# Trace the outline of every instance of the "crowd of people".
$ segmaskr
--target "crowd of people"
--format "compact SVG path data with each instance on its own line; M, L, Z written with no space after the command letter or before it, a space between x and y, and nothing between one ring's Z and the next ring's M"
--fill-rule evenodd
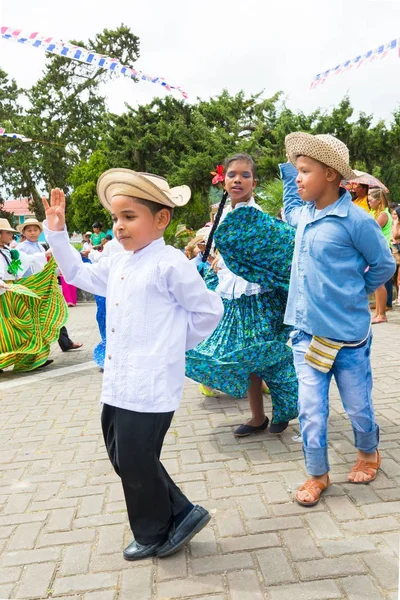
M51 190L51 201L43 200L46 216L43 227L52 257L45 263L46 252L38 249L28 227L23 229L32 253L17 247L17 258L8 247L13 230L0 221L0 311L24 307L28 312L45 300L36 283L24 276L39 254L50 283L46 299L52 301L52 334L43 339L42 347L53 340L66 319L66 309L57 286L56 265L67 283L95 295L102 342L94 356L103 372L101 425L109 458L122 483L133 540L124 551L126 561L174 554L210 521L208 510L191 502L174 483L159 460L163 442L181 398L185 375L198 382L205 396L227 395L248 398L251 417L234 431L234 436L246 436L267 431L278 436L298 416L308 478L294 496L300 505L314 507L330 484L328 446L329 387L333 376L353 429L357 458L346 480L356 485L375 480L380 466L379 431L373 408L370 354L373 325L387 322L386 309L392 305L393 278L400 253L400 208L390 207L383 189L356 188L354 199L341 183L357 178L350 165L348 148L334 136L293 133L286 137L287 162L279 167L283 185L283 213L279 219L262 212L253 195L257 184L255 161L247 154L237 154L225 160L224 193L214 220L199 230L183 251L165 245L163 234L172 219L174 208L183 206L190 200L190 189L184 185L172 189L163 177L114 168L101 175L97 187L99 201L112 215L115 239L107 240L100 223L93 224L94 233L87 232L80 254L70 243L65 227L65 199L62 190ZM21 365L5 357L16 343L10 334L5 351L0 345L0 367ZM263 395L269 391L272 402L272 418L265 414ZM375 293L375 313L371 316L369 298ZM31 356L22 344L18 350L23 357ZM17 330L17 319L11 319L10 331Z

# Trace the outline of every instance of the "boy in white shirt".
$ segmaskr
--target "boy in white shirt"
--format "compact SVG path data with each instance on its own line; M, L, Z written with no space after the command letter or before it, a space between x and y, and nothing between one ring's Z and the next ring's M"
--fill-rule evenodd
M163 234L171 219L174 206L184 206L190 198L190 190L186 185L171 189L164 178L123 169L110 169L99 178L97 190L100 201L112 214L115 236L127 252L108 257L93 265L82 262L78 252L71 247L65 227L65 201L63 192L57 189L51 192L51 206L43 199L47 219L44 230L50 246L67 282L107 298L107 341L102 394L102 427L108 454L115 470L121 478L131 527L135 539L124 551L124 559L136 560L152 556L167 556L177 551L209 522L211 516L204 508L192 505L167 474L159 459L165 434L169 428L174 412L179 406L185 376L185 351L194 347L215 329L223 313L222 301L215 293L208 290L196 269L180 251L165 245Z

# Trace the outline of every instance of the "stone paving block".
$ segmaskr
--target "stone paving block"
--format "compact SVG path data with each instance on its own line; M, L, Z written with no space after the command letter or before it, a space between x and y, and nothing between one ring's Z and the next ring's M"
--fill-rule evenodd
M55 595L69 594L95 590L98 589L116 588L118 581L118 573L100 573L98 574L92 574L78 575L66 577L60 577L55 580L53 588Z
M339 540L324 540L320 541L320 546L327 557L335 557L347 554L355 554L365 552L371 552L376 551L377 547L381 542L381 538L377 535L371 535L369 536L346 537L346 538Z
M46 562L56 561L60 558L62 547L58 547L56 548L37 549L24 551L17 551L6 553L1 557L1 566L12 566L23 565Z
M177 553L173 555L162 559L158 559L157 564L157 582L180 579L187 577L187 566L185 550Z
M315 513L306 515L306 520L311 528L316 538L321 539L330 539L342 537L343 535L333 520L328 514L324 513Z
M209 557L192 559L192 570L195 575L200 575L210 573L215 573L233 570L251 568L254 566L251 556L247 553L238 553L236 554L220 555Z
M374 517L378 516L396 514L400 515L400 501L393 502L383 502L375 504L366 505L363 509L364 513L369 517Z
M273 482L269 482L271 483L266 483L261 486L264 493L269 504L286 503L290 501L291 497L281 483Z
M304 562L298 562L296 565L299 571L301 579L306 580L310 580L327 577L344 577L350 575L364 574L368 571L365 566L359 558L354 556L343 556L336 558L325 558L318 560L312 560Z
M292 516L294 517L281 517L264 519L250 520L247 522L250 533L254 533L275 531L284 530L292 528L303 528L304 526L302 520L298 517Z
M85 574L88 570L92 549L91 544L78 544L66 548L59 572L63 576L68 576L72 575Z
M214 531L212 527L208 526L199 532L195 537L189 544L190 552L192 557L196 558L218 554L217 544Z
M294 572L283 550L279 548L273 548L255 552L261 569L265 583L269 587L275 585L288 583L297 581L297 576Z
M259 581L257 575L254 571L242 571L236 572L231 572L227 574L227 578L230 595L230 600L264 600L264 595Z
M152 567L141 567L143 568L138 568L133 571L127 571L122 574L122 580L119 597L119 600L150 600L154 597L152 593Z
M117 591L115 590L103 590L99 592L96 592L98 591L85 593L82 600L115 600L117 595ZM75 598L78 600L82 597L81 596ZM134 597L132 597L131 600L134 600ZM64 600L64 596L62 600Z
M94 529L87 529L83 530L76 530L64 532L44 534L41 535L37 543L37 548L42 548L48 546L53 546L70 544L93 541L96 533Z
M110 525L112 526L101 527L99 533L99 537L96 549L97 554L111 554L123 550L123 542L124 538L125 524Z
M217 499L227 497L232 497L239 496L239 497L247 495L253 495L259 492L255 485L248 485L246 486L242 486L234 488L222 488L214 490L211 490L211 497Z
M341 599L342 595L334 581L330 580L322 580L324 581L305 582L279 586L275 588L268 588L270 600L337 600ZM356 600L363 600L361 597Z
M72 508L66 508L58 510L53 510L50 514L49 518L46 524L46 532L70 531L73 519L75 515L76 510L73 506Z
M32 597L47 598L48 592L51 588L51 584L56 567L56 563L43 563L41 564L34 564L28 565L24 570L19 585L15 594L15 598L28 598Z
M343 486L343 488L346 493L353 501L357 505L362 505L366 504L379 503L380 499L371 487L370 485L360 485L348 484Z
M345 496L336 496L334 497L328 497L324 498L325 503L338 521L351 521L359 519L363 519L363 515L360 512L351 501L350 499Z
M22 570L22 568L20 567L10 567L8 568L0 568L0 584L10 583L14 583L19 581Z
M101 513L104 502L104 495L93 496L85 497L80 500L80 504L77 511L77 517L81 518L94 515L97 515Z
M157 585L157 593L156 598L164 600L174 600L182 598L193 598L197 596L202 596L206 594L215 594L220 592L224 592L224 587L222 577L217 575L209 575L205 576L187 578L182 580L163 582Z
M306 556L308 559L321 558L322 554L312 537L306 529L300 532L296 528L295 530L282 531L282 538L284 543L292 557L294 561L303 560Z
M33 495L30 493L24 493L22 494L15 494L10 497L3 511L3 515L13 515L16 513L25 513L31 500ZM4 494L4 488L3 491Z
M238 509L230 509L223 511L217 511L214 517L220 537L240 535L244 535L246 532Z
M392 531L398 529L399 525L398 521L394 517L390 516L391 517L386 517L369 519L365 521L361 521L345 523L341 523L341 528L345 531L349 531L356 534L371 534L388 531Z
M21 550L34 549L36 540L43 526L43 522L35 522L29 524L29 523L18 525L13 534L7 545L7 551L17 550Z
M259 518L268 517L269 515L268 509L260 497L258 496L245 496L242 498L238 498L237 502L241 509L243 515L245 519L255 519Z
M341 579L340 582L346 594L347 600L380 600L386 598L378 589L369 576L352 576Z
M399 559L388 552L380 552L376 553L366 554L363 559L378 582L382 587L389 590L393 590L397 589L399 580Z
M281 543L276 533L268 533L266 534L257 534L245 536L237 536L220 540L220 546L223 553L228 553L238 551L261 549L266 548L280 546Z
M233 485L228 472L226 469L220 469L218 470L206 472L206 477L209 484L212 488L221 487L225 488Z
M38 485L35 494L34 498L36 502L45 501L49 500L57 496L62 484L61 482L54 482L52 483L43 483Z
M208 494L207 487L204 481L191 481L193 482L188 482L184 484L184 492L187 497L194 503L203 501L208 499Z
M11 596L12 592L15 587L14 583L10 584L4 584L0 585L0 598L4 599L8 599L12 597Z

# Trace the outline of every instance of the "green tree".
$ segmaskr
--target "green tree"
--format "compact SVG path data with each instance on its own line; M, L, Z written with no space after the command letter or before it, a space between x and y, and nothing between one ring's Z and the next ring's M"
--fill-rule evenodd
M28 144L20 144L16 153L11 156L3 173L3 183L10 193L30 198L34 212L40 220L44 217L40 191L59 186L68 192L68 178L74 166L82 161L87 160L103 138L108 125L108 117L104 99L99 92L99 84L111 76L109 72L103 69L93 69L81 63L56 55L50 55L47 60L43 76L33 87L25 91L25 96L29 103L27 110L15 118L15 126L20 132L36 141ZM139 56L139 39L126 26L122 25L115 30L105 30L88 43L90 48L99 53L108 54L132 65ZM84 42L73 40L72 43L82 46ZM9 96L14 92L10 89Z

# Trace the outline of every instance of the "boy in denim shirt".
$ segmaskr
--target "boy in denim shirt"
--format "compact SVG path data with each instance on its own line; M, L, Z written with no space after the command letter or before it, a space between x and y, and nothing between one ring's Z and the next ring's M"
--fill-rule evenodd
M346 145L330 135L312 135L300 132L287 135L285 142L289 163L280 166L284 189L284 208L287 221L297 229L285 323L293 326L292 341L296 371L299 381L299 417L306 465L310 478L297 490L296 499L303 506L317 505L321 494L330 485L327 440L327 430L329 411L329 389L331 378L335 378L345 410L352 424L358 457L348 477L350 483L368 483L375 478L381 461L378 449L379 428L375 421L372 399L372 379L370 359L371 335L368 296L390 279L395 270L395 262L378 225L370 216L352 203L351 194L339 186L342 179L350 180L356 178L349 166L349 153Z

